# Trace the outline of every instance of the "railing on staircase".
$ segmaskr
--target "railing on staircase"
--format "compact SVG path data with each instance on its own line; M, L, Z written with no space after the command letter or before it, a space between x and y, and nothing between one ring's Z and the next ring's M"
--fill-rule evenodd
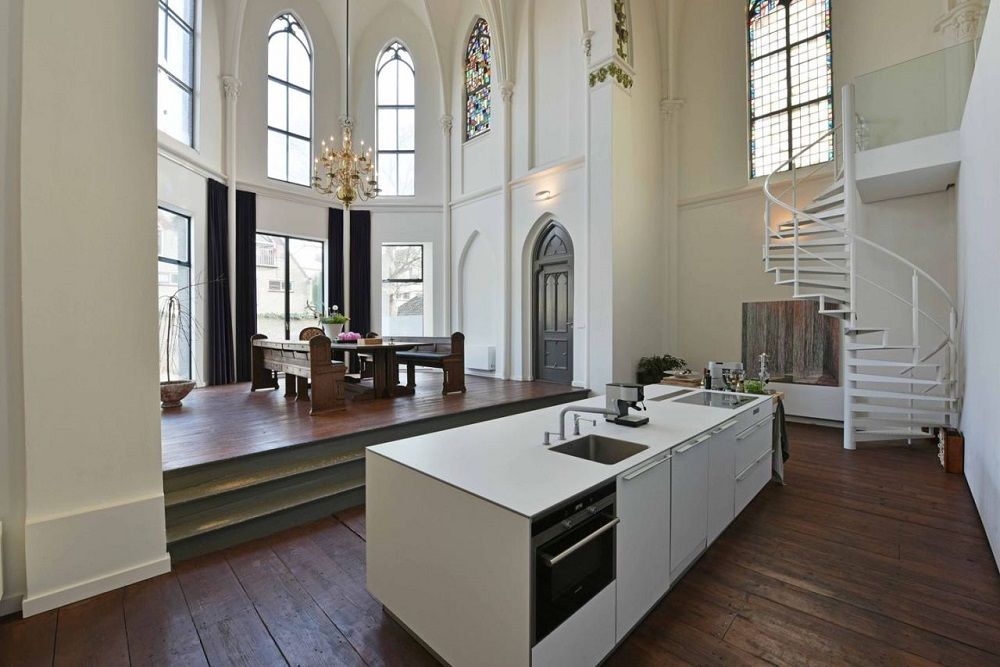
M763 256L766 271L776 273L776 284L792 285L794 298L818 301L821 313L843 320L844 380L844 447L853 450L858 439L887 439L927 437L925 427L957 425L957 388L956 310L952 297L939 281L913 262L857 232L859 205L855 173L856 125L853 84L842 88L843 121L789 158L764 179L765 204ZM911 323L910 340L905 344L888 344L888 329L858 327L858 284L886 294L909 308ZM866 246L910 276L910 295L903 295L860 272L858 246ZM834 160L809 167L803 177L795 161L829 140L833 147ZM820 180L825 170L831 170L833 184L808 205L800 205L800 183ZM921 301L922 281L943 299L949 312L947 324L940 322ZM880 353L893 350L911 350L908 361L869 358L866 353ZM921 340L921 323L927 322L942 338L926 346ZM772 184L777 173L791 171L787 187L776 193ZM922 369L937 368L935 380L919 377ZM897 388L901 383L908 391L903 393L874 388L886 385ZM871 334L881 334L881 343L866 342ZM867 415L864 426L855 422L858 414ZM790 220L776 222L775 209Z

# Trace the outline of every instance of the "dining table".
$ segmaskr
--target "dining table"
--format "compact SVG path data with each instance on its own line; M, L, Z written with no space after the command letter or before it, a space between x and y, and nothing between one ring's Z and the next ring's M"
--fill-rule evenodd
M371 398L378 399L414 395L414 388L399 384L398 362L395 353L409 350L430 344L422 342L398 341L385 342L377 344L358 344L353 342L333 341L331 345L331 351L357 355L365 354L371 356L373 361L373 383L371 388L365 387L359 390L351 388L348 389L357 394L355 398Z

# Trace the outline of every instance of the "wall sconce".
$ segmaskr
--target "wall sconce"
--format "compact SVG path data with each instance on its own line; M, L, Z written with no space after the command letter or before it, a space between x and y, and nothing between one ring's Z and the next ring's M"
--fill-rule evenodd
M555 196L550 190L542 190L535 193L534 198L537 201L545 201L551 199Z

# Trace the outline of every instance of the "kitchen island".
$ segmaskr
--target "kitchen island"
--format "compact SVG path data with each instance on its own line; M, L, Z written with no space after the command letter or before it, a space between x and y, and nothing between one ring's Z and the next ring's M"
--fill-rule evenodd
M366 458L368 588L394 616L443 661L453 665L597 665L621 641L771 478L773 401L768 397L754 398L739 406L706 406L699 398L720 398L713 392L689 392L656 385L645 388L649 424L635 429L599 420L581 425L584 436L567 435L568 441L593 434L609 445L642 450L610 465L553 451L542 444L545 431L559 430L559 406L368 448ZM599 396L562 407L604 408L604 397Z

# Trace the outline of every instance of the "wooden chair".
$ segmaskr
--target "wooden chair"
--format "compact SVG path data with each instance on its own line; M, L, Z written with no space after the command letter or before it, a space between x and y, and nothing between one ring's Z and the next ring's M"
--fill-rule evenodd
M299 340L303 341L307 341L319 335L326 335L322 328L316 327L306 327L301 330L299 334Z

